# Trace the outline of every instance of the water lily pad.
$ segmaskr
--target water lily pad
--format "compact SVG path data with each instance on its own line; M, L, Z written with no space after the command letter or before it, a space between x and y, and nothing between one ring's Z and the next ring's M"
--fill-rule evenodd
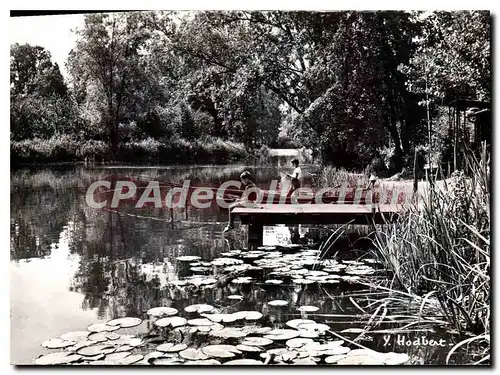
M289 327L293 328L298 329L299 325L308 324L313 324L317 323L313 320L307 319L292 319L294 320L287 321L286 324Z
M109 326L118 326L121 328L127 328L137 326L141 324L142 323L142 319L137 318L133 317L126 317L122 318L119 318L111 320L106 323Z
M244 298L243 296L239 295L229 295L227 298L227 299L232 300L243 300Z
M221 365L221 362L217 361L219 360L211 359L208 359L204 360L188 361L184 362L184 365Z
M298 310L302 312L315 312L319 310L319 308L318 307L305 305L306 306L301 306L296 310Z
M273 300L268 302L268 305L273 306L286 306L288 305L288 301L282 300Z
M348 356L337 361L337 365L382 365L385 363L384 362L383 358L378 358L373 356L363 355L359 355L357 356Z
M286 342L286 346L290 348L300 348L305 346L314 344L315 343L314 340L307 338L294 338L287 341Z
M361 279L359 276L351 276L345 275L340 277L341 279L350 283L355 283Z
M82 359L88 362L92 362L94 363L97 361L102 360L104 359L106 354L109 354L106 352L91 356L83 356L83 358Z
M341 333L362 333L366 332L366 330L361 328L349 328L341 331Z
M242 265L237 265L227 266L224 268L224 272L231 273L239 273L251 270L251 265L247 264L240 264Z
M193 272L197 272L201 273L208 272L212 269L208 267L198 266L196 267L190 267L190 270Z
M299 336L300 332L296 330L284 329L275 329L269 332L263 337L274 341L288 340Z
M223 258L217 258L212 261L211 264L215 266L223 266L236 265L243 264L243 261L239 259L233 258L225 257Z
M59 365L68 364L79 360L83 357L80 355L69 352L58 352L56 353L52 353L45 355L39 357L34 360L34 364L39 365Z
M347 357L345 356L347 355L330 355L324 359L325 363L330 364L335 364L340 360Z
M77 343L74 341L65 340L58 338L53 338L55 339L51 339L44 341L41 346L50 349L59 349L69 347L74 345Z
M96 323L98 324L94 324L87 327L87 330L90 332L109 332L117 330L121 328L120 326L112 326L105 323Z
M230 314L235 320L242 320L244 319L250 321L258 320L262 318L263 314L257 311L241 311ZM225 316L223 319L224 322L229 322L226 318Z
M196 261L201 259L201 257L197 256L191 256L188 255L184 256L180 256L175 259L182 262L191 262Z
M303 284L307 285L308 284L312 284L316 282L314 280L306 279L300 279L296 278L298 279L293 279L292 282L296 284Z
M375 357L381 354L376 351L369 349L354 349L349 352L349 357L356 356L373 356Z
M187 345L182 343L178 344L170 343L165 343L156 347L156 350L162 352L170 353L179 352L184 350L187 349Z
M113 341L114 346L121 346L125 345L133 347L137 347L142 345L145 343L141 338L137 338L133 336L129 335L123 335L117 340Z
M210 320L210 321L218 323L222 321L227 314L218 314L214 313L212 314L199 314L202 316Z
M164 354L168 354L166 353L158 351L154 351L148 353L144 356L143 361L147 362L148 365L151 359L152 361L153 359L162 357L165 358L174 358L179 357L176 355L172 356L168 355L168 356Z
M235 357L236 354L241 354L241 350L240 352L235 346L231 345L209 345L202 348L201 349L202 352L209 357L220 358L230 358Z
M296 351L292 351L288 350L287 351L282 353L279 357L278 361L280 360L283 362L290 362L298 356L300 354Z
M398 353L390 352L385 354L384 364L389 365L400 365L405 363L409 361L409 356L405 353Z
M182 359L178 358L167 358L159 357L161 358L156 358L152 360L152 364L155 365L159 366L164 365L178 365L183 364L184 361Z
M251 283L253 279L250 277L239 277L237 278L232 280L232 283L237 284L249 284Z
M79 341L86 340L88 336L91 333L88 331L75 331L73 332L69 332L61 335L60 337L62 340L69 341Z
M345 273L352 275L370 275L375 273L375 271L374 269L370 267L356 268L355 269L351 268L348 267L345 271Z
M223 325L214 322L211 326L192 326L189 331L191 333L206 334L210 332L211 331L215 331L223 329L224 327Z
M104 332L94 332L89 335L88 339L95 342L103 342L108 341L107 333L110 333L106 331L102 331Z
M109 340L113 341L119 339L121 336L118 334L114 332L106 332L105 334L108 339ZM90 340L90 335L89 338Z
M84 356L89 357L95 356L103 354L109 354L115 351L115 348L109 345L105 344L98 344L96 345L88 346L81 348L77 350L77 354Z
M224 363L224 365L263 365L264 363L260 361L252 359L239 359L235 360L232 360Z
M343 344L344 344L344 340L332 340L334 341L329 341L325 343L321 344L317 343L315 345L317 348L317 350L321 350L321 351L325 350L334 349Z
M193 277L192 277L187 280L189 284L193 285L197 287L209 285L214 284L217 282L217 279L204 276L195 276Z
M244 332L242 329L233 327L228 327L218 330L213 330L208 333L212 336L223 338L237 338L244 337L248 335L248 333Z
M191 319L187 321L187 324L193 326L210 326L214 324L214 322L208 319L204 318L198 318L194 319Z
M265 280L265 284L279 285L283 283L283 281L282 280L274 279L267 279L269 280Z
M339 346L325 350L321 353L324 355L328 355L330 356L337 355L343 355L348 353L352 350L348 347L347 347L339 345Z
M329 279L324 279L316 281L320 284L339 284L340 282L340 281L336 279L332 279L328 278Z
M310 270L307 275L308 276L313 277L328 276L328 273L324 271Z
M117 360L117 365L130 365L135 363L138 362L144 358L145 357L141 354L134 354L129 356L128 356L118 361Z
M259 337L246 337L241 343L242 345L253 346L267 346L272 344L273 340L265 338Z
M344 264L353 265L363 265L363 262L362 262L355 260L344 260L342 261Z
M240 320L244 318L238 315L233 313L234 314L223 314L222 321L222 322L226 323L230 323Z
M190 360L203 360L208 359L208 356L203 353L200 349L190 348L189 348L179 352L179 356L185 359Z
M297 329L301 330L310 331L321 333L323 333L329 330L330 328L328 325L319 323L302 323L298 324Z
M156 308L149 309L147 312L148 315L156 317L171 316L178 314L178 310L174 308L170 307L154 307Z
M180 287L185 286L189 284L187 280L172 280L174 281L170 281L169 284L172 285Z
M294 360L293 360L292 364L295 365L306 365L308 366L317 364L315 360L311 358L299 358Z
M264 350L262 348L257 346L253 346L241 344L240 344L236 346L237 349L242 352L260 352Z
M170 327L174 328L183 326L187 324L187 319L180 317L164 317L166 318L161 318L155 321L154 324L155 325L159 327Z
M68 347L65 349L68 351L76 352L79 349L83 347L84 347L96 344L96 342L94 341L88 340L85 340L77 342L74 346Z
M115 350L115 352L125 352L130 351L134 349L134 347L129 345L122 345L118 347Z
M250 333L259 335L264 334L269 332L274 328L268 327L249 326L245 326L244 328L243 326L244 331Z
M96 332L92 333L88 336L88 340L94 341L97 342L104 342L110 340L116 340L120 338L121 337L120 335L115 333L116 332L109 332L103 331L105 332Z
M320 335L320 333L316 331L308 330L300 330L299 332L299 336L302 338L309 338L313 339L314 338L318 338Z
M378 260L371 258L366 258L361 260L364 261L362 262L369 264L381 264Z
M111 353L106 355L105 360L110 361L117 361L122 359L132 354L130 351L126 351L122 352L117 352Z
M184 308L185 311L189 313L196 313L196 312L200 314L203 313L208 313L212 312L215 308L213 306L206 304L193 304L195 305L191 305Z

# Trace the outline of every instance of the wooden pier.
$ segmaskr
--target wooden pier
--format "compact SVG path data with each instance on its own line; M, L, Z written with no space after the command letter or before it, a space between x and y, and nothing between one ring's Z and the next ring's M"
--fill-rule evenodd
M232 210L232 214L235 215L235 219L239 218L242 224L249 226L248 231L248 248L253 248L262 245L263 235L263 227L272 225L281 224L295 225L300 224L319 224L323 225L334 224L359 224L364 225L383 224L394 220L397 216L401 208L393 205L382 205L374 204L370 205L348 204L293 204L279 205L275 204L269 205L264 204L251 207L237 207Z

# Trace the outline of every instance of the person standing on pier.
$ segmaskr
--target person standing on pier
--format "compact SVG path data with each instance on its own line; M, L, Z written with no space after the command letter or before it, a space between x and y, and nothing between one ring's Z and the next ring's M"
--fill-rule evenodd
M300 167L299 166L299 160L297 159L293 159L291 163L294 167L292 174L290 174L286 173L286 174L291 180L291 185L290 189L288 193L288 197L290 197L293 192L301 187L301 182L302 172Z

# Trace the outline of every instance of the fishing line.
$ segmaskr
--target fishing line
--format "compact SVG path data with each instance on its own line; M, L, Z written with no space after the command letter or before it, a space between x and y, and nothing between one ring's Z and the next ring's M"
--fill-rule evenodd
M224 223L218 222L209 222L211 223L203 222L196 222L181 220L172 220L169 218L164 219L150 216L146 216L128 213L110 209L105 207L104 210L108 212L114 213L120 215L128 215L126 216L142 219L146 219L165 222L170 223L194 223L200 225L180 228L169 228L169 230L183 230L198 229L209 226L214 225L220 225Z

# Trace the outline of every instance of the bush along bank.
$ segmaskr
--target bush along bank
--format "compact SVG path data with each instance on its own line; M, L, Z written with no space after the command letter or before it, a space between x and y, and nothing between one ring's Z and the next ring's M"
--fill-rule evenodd
M139 141L132 141L121 143L116 157L112 156L111 149L106 142L99 140L77 140L68 136L64 135L47 139L34 139L19 141L11 141L10 152L12 167L31 164L75 162L108 162L112 161L121 162L138 162L147 161L193 163L225 163L243 160L249 155L242 144L224 141L217 138L212 138L199 141L189 141L182 138L175 139L164 142L151 138Z

